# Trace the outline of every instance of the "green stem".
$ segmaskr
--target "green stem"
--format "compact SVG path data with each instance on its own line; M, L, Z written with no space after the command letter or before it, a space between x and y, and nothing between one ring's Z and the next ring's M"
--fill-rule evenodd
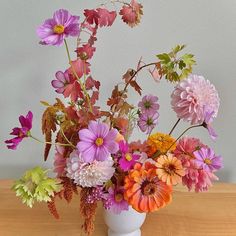
M159 156L160 155L166 154L171 148L172 147L176 144L176 143L185 133L191 129L195 128L200 127L203 125L201 124L199 125L197 125L191 126L184 130L177 138L169 147L166 151L165 153L160 153L159 149L156 153L153 153L155 154L151 157L154 158L155 158Z
M168 149L167 149L166 153L172 148L170 147L174 147L173 146L185 133L191 129L195 128L200 127L203 125L201 124L199 125L197 125L191 126L186 129L179 135L175 141L175 143L174 141Z
M76 148L69 140L66 136L63 130L61 128L60 131L64 138L68 143L69 144L73 147Z
M69 146L75 148L75 146L70 144L57 143L47 142L42 141L35 137L30 134L29 137L30 137L36 141L43 144L60 145L58 146Z
M65 45L68 58L69 62L70 66L71 64L72 71L77 80L80 84L81 87L87 99L89 104L90 110L92 113L92 108L90 100L89 94L88 94L84 84L83 84L78 76L72 63L72 62L69 51L68 45L66 39L64 39L64 41ZM85 74L85 71L84 72Z
M170 136L180 121L180 119L178 119L176 123L175 123L173 127L169 133Z

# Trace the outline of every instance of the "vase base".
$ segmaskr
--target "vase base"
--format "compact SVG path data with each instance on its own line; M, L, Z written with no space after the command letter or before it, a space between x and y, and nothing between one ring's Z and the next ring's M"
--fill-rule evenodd
M109 229L108 230L108 236L141 236L141 230L139 229L135 231L128 233L121 233L115 232Z

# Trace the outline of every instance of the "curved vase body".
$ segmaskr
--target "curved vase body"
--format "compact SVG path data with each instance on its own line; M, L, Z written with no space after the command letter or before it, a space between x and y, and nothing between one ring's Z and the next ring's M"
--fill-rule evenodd
M108 210L104 210L104 219L109 229L108 230L108 236L141 236L141 232L140 228L144 222L146 217L146 213L140 213L136 211L132 208L130 207L128 211L123 211L119 214L115 214Z

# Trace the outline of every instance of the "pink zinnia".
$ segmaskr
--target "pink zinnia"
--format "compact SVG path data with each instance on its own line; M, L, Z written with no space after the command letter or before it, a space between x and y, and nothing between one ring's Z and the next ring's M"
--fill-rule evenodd
M90 163L95 160L102 161L106 160L109 156L111 154L113 154L117 152L119 148L117 142L115 141L118 131L114 129L109 130L109 126L107 124L98 122L96 121L90 121L88 127L88 129L83 129L79 131L79 136L80 140L77 145L78 150L79 150L82 155L82 157L86 162L90 162Z
M134 166L136 162L140 157L140 155L134 154L129 152L129 145L125 141L121 141L120 143L119 141L119 146L121 153L121 157L119 161L119 164L122 170L127 171L131 169Z
M79 24L78 22L79 18L78 16L72 16L67 10L61 9L59 10L58 10L54 13L53 18L47 19L42 25L37 28L37 35L42 39L41 43L47 45L54 45L58 46L62 45L64 39L69 36L74 36L72 37L78 36L80 31Z
M174 155L181 160L184 166L186 167L190 166L189 161L195 158L194 153L196 151L200 149L206 145L202 144L200 140L196 138L188 137L182 137L177 143L176 149L174 151Z
M190 75L189 77L179 83L175 88L171 96L172 98L171 104L173 109L176 113L179 118L189 122L192 124L200 124L204 122L205 115L204 108L206 107L213 112L213 117L216 117L218 112L220 101L219 103L219 98L218 93L213 85L207 80L202 76L194 75Z
M32 123L33 115L31 111L29 111L27 115L24 117L22 114L19 118L19 119L21 126L20 128L18 127L13 128L11 133L9 134L13 135L17 136L13 139L7 140L4 142L9 145L7 145L8 149L12 149L15 150L21 141L25 138L30 136L30 131L32 127Z
M193 189L197 192L207 191L212 185L212 181L214 180L218 180L218 178L214 173L201 169L198 168L196 164L197 163L191 162L191 166L190 167L186 169L186 173L182 180L183 185L187 187L189 191Z

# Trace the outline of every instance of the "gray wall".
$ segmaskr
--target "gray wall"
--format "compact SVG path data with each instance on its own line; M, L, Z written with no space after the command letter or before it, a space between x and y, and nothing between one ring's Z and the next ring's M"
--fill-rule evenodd
M132 30L118 20L111 29L100 29L96 55L93 60L92 68L94 77L102 81L101 95L102 104L109 95L114 84L120 81L121 76L128 67L134 67L141 55L147 63L154 60L157 53L167 51L177 43L183 43L188 45L188 50L195 54L198 62L193 72L203 75L214 83L219 92L221 99L221 104L218 119L213 123L219 135L217 142L213 143L209 138L205 130L195 130L190 134L197 136L214 148L216 152L224 156L224 168L219 174L221 180L226 181L236 182L235 134L236 126L235 92L236 88L236 67L235 63L236 49L236 0L230 0L225 1L219 0L180 0L176 1L166 0L143 0L145 13L140 26ZM36 136L41 137L40 128L40 121L43 108L39 103L40 99L52 103L56 95L50 85L56 71L65 69L67 65L67 60L64 48L48 47L43 47L38 44L38 39L35 34L35 28L46 18L50 17L57 8L66 8L75 14L81 15L84 8L91 8L96 6L102 1L72 0L42 1L18 0L0 0L0 18L1 40L0 47L0 65L1 77L0 94L1 98L0 103L1 120L0 125L0 178L12 178L20 176L24 170L36 165L51 166L52 160L52 154L47 163L43 163L43 146L27 139L22 143L17 151L6 150L3 140L9 138L9 130L19 123L17 119L19 114L26 114L27 110L32 110L34 114L34 121L33 132ZM161 115L158 129L168 133L176 118L169 104L169 96L173 86L164 82L156 85L145 71L140 76L145 93L154 93L160 97L161 107ZM135 93L131 93L131 101L136 102L138 97ZM175 135L188 124L181 124ZM69 41L71 48L74 47L74 41ZM136 133L136 137L141 136L140 132Z

